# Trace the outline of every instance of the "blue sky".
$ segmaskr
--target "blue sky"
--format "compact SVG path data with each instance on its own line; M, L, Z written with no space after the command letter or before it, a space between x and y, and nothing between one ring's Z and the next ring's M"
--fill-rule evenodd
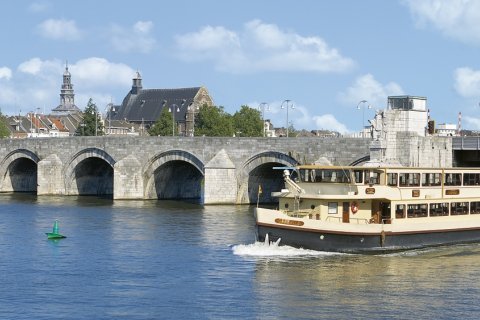
M144 88L169 88L205 86L217 104L233 115L243 105L254 107L265 101L269 107L264 115L278 127L286 125L287 110L279 108L285 99L291 100L288 118L296 129L329 129L344 132L360 131L364 112L365 119L372 118L376 109L385 109L388 95L406 95L425 96L432 117L438 123L455 123L461 111L463 129L480 129L480 1L456 0L385 0L290 1L284 0L200 1L90 1L32 1L17 0L2 3L0 67L0 108L4 114L16 114L39 110L47 113L59 104L59 95L65 63L67 59L76 95L76 104L83 110L90 96L102 111L110 100L119 105L130 89L134 73L138 70L142 75ZM361 100L367 100L361 110L356 108Z

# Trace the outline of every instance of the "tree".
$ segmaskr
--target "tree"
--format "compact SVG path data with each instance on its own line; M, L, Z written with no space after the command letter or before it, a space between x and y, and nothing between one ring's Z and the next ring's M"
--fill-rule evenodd
M263 136L264 125L261 117L261 113L259 110L248 107L250 106L242 105L241 110L236 112L233 116L233 123L236 135L242 137L256 137Z
M167 136L172 135L173 128L172 127L174 123L172 119L174 115L174 113L169 111L168 107L163 107L161 113L159 117L153 125L148 129L148 133L152 136Z
M82 136L95 136L95 135L99 136L104 135L103 127L98 110L97 106L93 102L92 98L90 98L83 114L83 120L77 128L75 135Z
M9 129L8 120L2 113L0 109L0 138L3 138L10 137L11 133Z
M200 109L198 114L195 120L196 127L195 128L195 135L202 136L200 135L211 136L227 136L231 137L234 133L233 123L232 116L224 111L222 107L203 105Z

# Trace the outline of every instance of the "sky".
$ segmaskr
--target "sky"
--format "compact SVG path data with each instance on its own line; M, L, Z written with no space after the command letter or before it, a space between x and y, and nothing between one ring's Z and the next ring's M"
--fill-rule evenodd
M108 103L120 104L130 89L135 72L141 72L144 89L206 86L216 106L221 106L232 115L244 105L261 109L265 119L270 119L276 128L292 124L295 129L319 130L323 129L349 133L358 132L377 111L386 109L387 97L393 95L426 96L431 118L438 123L457 123L458 113L462 112L462 129L480 130L480 1L458 0L298 0L245 0L161 1L157 0L113 1L91 1L16 0L3 2L0 23L0 106L2 113L9 115L33 112L48 113L58 105L62 77L67 61L75 92L75 103L82 111L91 97L100 111L105 111Z

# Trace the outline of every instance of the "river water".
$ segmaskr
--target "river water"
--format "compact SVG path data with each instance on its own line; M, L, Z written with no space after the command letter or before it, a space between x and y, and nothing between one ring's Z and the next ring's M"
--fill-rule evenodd
M253 207L244 206L212 206L166 201L121 201L84 197L38 197L26 194L14 195L2 194L0 198L0 319L419 319L478 319L480 315L480 245L457 246L377 256L322 253L254 242ZM59 220L60 232L68 237L55 241L46 239L45 232L51 232L54 220Z

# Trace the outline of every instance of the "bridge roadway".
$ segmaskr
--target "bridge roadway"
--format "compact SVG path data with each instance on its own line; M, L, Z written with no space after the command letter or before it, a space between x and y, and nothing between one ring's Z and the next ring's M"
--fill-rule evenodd
M257 203L258 185L262 186L259 202L271 202L270 193L282 188L282 172L271 167L313 163L323 157L337 165L347 165L368 156L370 140L354 138L235 138L213 137L98 137L0 139L0 192L35 192L39 195L92 195L111 196L115 199L197 199L206 204L236 204Z

